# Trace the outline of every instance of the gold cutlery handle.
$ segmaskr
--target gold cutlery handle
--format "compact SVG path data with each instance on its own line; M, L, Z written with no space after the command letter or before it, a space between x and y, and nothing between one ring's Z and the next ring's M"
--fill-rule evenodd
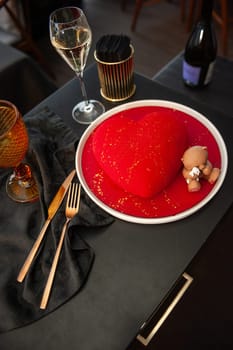
M22 282L24 279L27 273L36 254L39 248L44 236L48 226L50 222L50 219L47 219L44 224L39 234L30 251L19 273L17 279L18 282Z
M60 255L64 239L66 231L67 226L70 220L71 219L67 219L64 225L56 252L53 260L52 265L47 281L43 294L40 306L40 309L46 309L52 286L54 279L58 262Z

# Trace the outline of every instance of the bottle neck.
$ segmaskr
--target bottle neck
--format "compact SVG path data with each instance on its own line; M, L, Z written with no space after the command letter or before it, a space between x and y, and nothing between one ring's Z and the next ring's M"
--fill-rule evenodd
M202 0L202 4L201 19L209 21L211 21L212 17L212 12L213 8L214 0Z

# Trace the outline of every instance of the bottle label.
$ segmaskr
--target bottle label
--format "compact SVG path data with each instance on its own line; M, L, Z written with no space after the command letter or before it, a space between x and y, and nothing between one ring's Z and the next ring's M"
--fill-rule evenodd
M210 62L210 65L209 65L207 73L204 81L204 85L208 84L211 80L212 78L214 68L215 62L214 60L211 64Z
M196 67L189 65L184 59L183 64L183 78L188 84L193 85L198 85L201 69L200 67Z

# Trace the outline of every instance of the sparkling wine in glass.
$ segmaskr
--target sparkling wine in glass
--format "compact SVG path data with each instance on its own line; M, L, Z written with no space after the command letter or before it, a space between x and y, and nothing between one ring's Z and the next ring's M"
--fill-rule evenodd
M83 72L86 64L92 40L92 33L85 15L81 9L77 7L63 7L65 8L60 8L51 13L49 22L50 34L50 39L52 44L58 53L76 74L80 82L83 99L84 100L80 102L73 108L72 113L73 118L78 122L84 124L89 124L104 112L104 106L99 101L87 99L87 94L83 78Z
M22 117L18 109L10 101L0 100L0 168L14 168L13 173L8 178L6 184L6 192L10 198L18 202L31 202L36 200L39 198L37 186L33 176L29 165L22 163L28 148L29 143L28 134Z

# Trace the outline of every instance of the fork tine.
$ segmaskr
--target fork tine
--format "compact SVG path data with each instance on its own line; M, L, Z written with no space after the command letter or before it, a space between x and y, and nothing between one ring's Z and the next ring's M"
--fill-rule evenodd
M73 187L73 183L71 183L68 190L68 194L66 204L66 210L69 206L69 205L71 194L71 188Z
M69 188L67 203L66 204L66 208L77 208L79 207L80 199L81 188L80 184L74 183L73 182Z
M76 192L78 192L76 198L76 205L75 205L78 209L80 205L81 190L81 186L80 183L77 187L76 185Z
M75 192L75 200L76 198L75 204L74 202L75 207L79 207L80 201L81 186L81 185L77 186L76 185Z
M47 305L54 278L55 277L56 269L60 255L65 235L67 226L70 220L77 214L79 210L81 190L81 185L76 183L71 183L69 187L67 198L65 213L66 215L66 221L63 227L59 242L55 254L52 264L51 268L41 301L40 307L41 309L45 309Z

